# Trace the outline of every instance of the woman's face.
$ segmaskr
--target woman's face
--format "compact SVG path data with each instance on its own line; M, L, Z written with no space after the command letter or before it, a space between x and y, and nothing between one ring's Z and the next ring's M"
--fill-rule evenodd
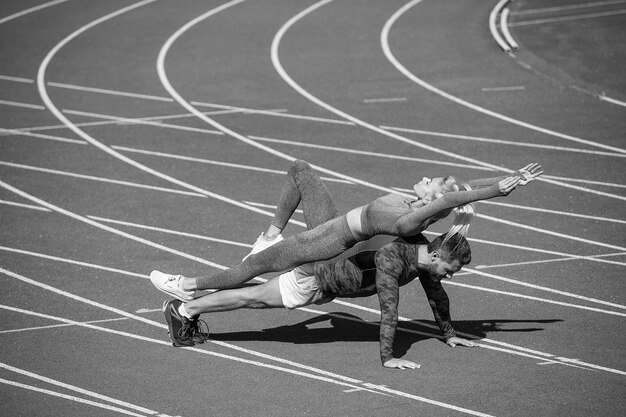
M443 177L436 177L431 179L425 176L420 182L414 185L414 191L417 197L421 200L433 201L437 198L441 197L442 193L441 191L444 179Z

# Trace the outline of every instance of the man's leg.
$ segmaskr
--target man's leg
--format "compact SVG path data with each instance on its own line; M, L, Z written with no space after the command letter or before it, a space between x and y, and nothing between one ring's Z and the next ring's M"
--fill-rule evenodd
M193 317L206 313L234 310L244 308L280 308L284 307L281 296L279 285L279 277L275 277L260 285L218 291L193 300L184 304L184 308L189 315Z

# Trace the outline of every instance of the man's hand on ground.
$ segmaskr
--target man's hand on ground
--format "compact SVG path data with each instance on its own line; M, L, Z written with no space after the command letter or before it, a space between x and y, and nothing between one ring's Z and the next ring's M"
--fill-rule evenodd
M448 339L446 343L451 347L455 347L456 345L460 345L468 347L474 347L478 346L476 343L470 340L461 338L459 337L453 337L449 339Z
M394 358L387 361L383 364L384 367L391 368L402 369L400 370L409 369L416 369L420 367L421 365L413 362L401 359Z

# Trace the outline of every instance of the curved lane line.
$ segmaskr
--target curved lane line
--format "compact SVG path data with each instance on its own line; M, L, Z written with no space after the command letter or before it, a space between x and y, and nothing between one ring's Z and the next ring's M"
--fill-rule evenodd
M296 22L316 9L334 0L324 0L309 7L290 19L279 31L272 42L271 51L272 62L282 78L294 89L314 103L356 124L390 137L442 154L458 159L466 160L475 164L506 172L513 172L515 171L462 156L418 143L365 122L335 108L320 100L299 86L286 72L280 62L278 55L278 47L285 32ZM290 161L296 160L293 157L258 143L230 129L205 115L184 99L172 86L165 70L165 59L171 47L180 36L194 26L220 11L246 0L234 0L193 19L176 31L166 42L159 53L157 61L157 70L161 81L164 87L168 92L179 104L202 120L228 135L250 145ZM317 170L368 187L391 193L409 195L390 188L381 186L339 173L316 165L311 165ZM533 230L547 234L619 250L626 250L625 248L541 229L533 228ZM543 181L626 200L626 197L610 194L545 179ZM528 226L514 222L506 221L507 224L526 229ZM494 219L477 213L477 217L489 219Z
M424 81L412 73L397 60L391 51L388 40L389 32L399 17L423 0L412 0L397 11L392 16L385 25L381 34L381 44L384 52L390 62L404 75L409 79L417 84L430 91L456 103L476 111L504 121L542 133L568 140L621 153L626 153L626 149L619 148L579 138L544 128L525 122L504 115L473 104L443 91Z
M140 163L116 151L92 137L72 123L55 105L49 97L46 87L45 79L47 67L55 55L68 43L83 33L97 25L127 12L154 2L158 0L144 0L111 13L93 21L77 30L65 38L60 42L47 54L39 68L37 75L37 84L40 95L48 110L60 121L77 135L96 147L110 155L122 161L143 171L172 183L201 194L227 202L236 206L269 216L273 216L273 213L250 206L233 199L216 194L162 173Z
M502 38L498 32L497 27L497 17L500 11L509 0L500 0L492 10L489 16L489 28L493 38L500 47L504 52L511 53L511 49L510 45L505 42Z
M455 158L471 162L475 164L507 172L515 172L512 170L500 167L470 158L465 157L433 147L415 142L403 137L370 124L333 107L314 96L295 82L283 68L278 55L279 46L283 36L294 23L315 10L334 0L323 0L309 7L290 19L277 33L272 43L271 51L272 61L277 71L284 80L296 91L314 103L327 110L368 129L399 140L405 142L442 154ZM626 248L564 234L536 228L532 228L532 230L551 235L619 250L626 250ZM600 193L584 188L545 179L542 181L573 188L588 191L598 194L608 195L606 193ZM502 220L497 220L510 225L527 229L531 227L513 222ZM496 220L493 217L476 214L477 217L483 218L491 220ZM620 199L626 200L626 197L610 195ZM397 192L396 190L386 189Z
M286 31L296 22L308 14L334 0L323 0L302 11L287 22L279 31L276 35L272 43L271 53L274 66L279 74L285 81L289 85L300 94L319 106L329 111L358 125L379 133L385 136L440 154L472 163L481 166L490 168L499 171L510 173L515 171L471 158L466 157L434 147L422 144L368 123L344 112L324 102L311 94L295 82L284 69L280 61L278 54L279 45ZM569 184L545 178L538 178L538 180L549 183L594 194L622 200L626 200L624 196L602 192L596 190ZM389 20L383 30L383 35L389 28Z
M184 108L205 122L226 134L236 139L281 158L290 161L298 159L292 156L278 151L248 138L210 118L196 108L182 97L173 87L168 78L165 68L165 59L173 43L184 33L194 26L226 8L239 4L246 0L234 0L224 4L220 7L211 10L193 19L183 26L170 37L163 46L159 53L157 61L157 71L162 84L169 94ZM374 184L330 170L320 166L311 164L316 170L339 178L382 191L401 194L394 190Z

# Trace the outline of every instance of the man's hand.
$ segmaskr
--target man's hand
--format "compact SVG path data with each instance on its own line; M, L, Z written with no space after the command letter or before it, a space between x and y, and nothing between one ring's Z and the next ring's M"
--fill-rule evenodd
M459 337L453 337L449 339L448 339L446 343L451 347L453 348L457 345L459 345L469 347L474 347L478 346L476 343L470 340L461 338Z
M519 184L520 186L524 186L538 177L543 174L542 166L536 163L531 163L518 171L521 177L523 177Z
M421 365L413 362L401 359L393 358L384 363L383 366L389 368L395 368L403 370L408 368L409 369L416 369L420 367Z

